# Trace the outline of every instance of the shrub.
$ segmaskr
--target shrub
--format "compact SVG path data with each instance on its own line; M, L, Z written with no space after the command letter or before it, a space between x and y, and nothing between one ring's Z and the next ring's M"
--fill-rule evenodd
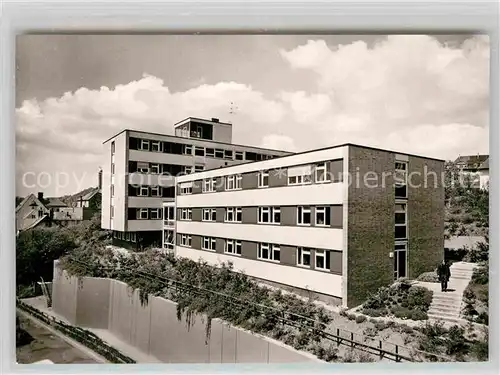
M356 315L352 314L348 314L347 316L349 320L354 320L356 319Z
M489 321L489 318L488 313L484 312L482 312L476 317L475 322L481 324L488 325Z
M427 272L420 274L417 278L418 281L425 282L433 282L438 283L439 281L439 279L437 273L434 271L430 272Z
M489 283L489 267L484 265L475 268L472 275L471 280L472 283L477 284L484 285Z
M417 310L413 310L413 311L411 314L411 319L414 320L427 320L428 318L428 317L427 313L418 309Z
M376 323L375 323L374 327L378 330L381 331L387 328L387 326L385 322L381 321Z
M383 309L377 309L365 308L362 310L363 314L373 317L379 317L386 316L387 314L387 312L385 308Z
M409 289L407 298L408 302L408 307L412 308L416 307L420 307L424 312L428 309L430 305L432 300L433 292L423 287L413 286Z
M412 315L412 311L407 308L403 307L397 307L393 309L393 313L396 318L405 319L411 319Z
M324 350L323 355L324 356L320 357L322 359L327 362L331 362L337 359L338 359L338 349L332 344Z
M448 333L447 337L444 342L446 349L446 354L461 357L467 353L469 349L469 345L466 341L464 334L465 332L464 328L456 325L451 327Z
M484 339L482 340L477 340L472 343L470 347L471 354L479 361L488 361L489 356L488 349L488 335L486 334Z
M366 316L362 315L358 315L360 316L357 316L355 320L356 322L356 323L360 324L366 321L367 317L366 319Z

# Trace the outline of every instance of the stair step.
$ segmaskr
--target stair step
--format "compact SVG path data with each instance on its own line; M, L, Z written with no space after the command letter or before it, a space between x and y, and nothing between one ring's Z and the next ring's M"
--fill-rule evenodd
M434 307L431 306L428 311L428 312L438 314L438 315L442 314L448 316L459 316L461 311L460 309L446 309Z
M449 301L447 302L454 301L462 301L462 295L459 294L455 295L446 294L446 292L440 292L443 294L438 294L439 292L438 293L434 293L433 297L433 301L435 300L439 300L443 302Z
M458 324L462 323L462 320L459 318L455 318L436 316L437 315L428 314L429 320L440 321L444 321Z
M430 309L431 308L445 309L456 310L460 310L461 308L461 303L459 304L453 304L435 303L431 303Z
M439 316L453 318L458 318L460 315L458 311L458 313L448 312L436 311L432 309L428 309L428 314L430 314L434 316Z

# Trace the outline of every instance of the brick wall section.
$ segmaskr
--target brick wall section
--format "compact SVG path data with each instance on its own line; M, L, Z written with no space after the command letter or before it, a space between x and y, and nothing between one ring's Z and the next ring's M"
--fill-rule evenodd
M408 189L408 232L409 236L408 251L408 269L410 278L415 278L422 273L434 270L437 265L444 258L444 187L440 177L444 170L444 162L410 156L408 164L409 173L411 174ZM427 176L427 184L425 180L426 170L429 174L433 172L437 174L437 186L435 186L435 178L432 174Z
M347 307L354 307L365 301L369 294L376 291L379 287L387 285L393 282L393 260L388 254L394 250L394 199L393 177L386 178L385 188L382 184L382 172L394 172L395 155L387 152L352 146L349 146L349 172L351 181L348 192L348 218L347 303ZM372 179L374 174L370 173L368 181L370 188L364 187L363 176L369 172L375 172L378 180ZM359 187L356 182L356 174L357 170L359 174Z

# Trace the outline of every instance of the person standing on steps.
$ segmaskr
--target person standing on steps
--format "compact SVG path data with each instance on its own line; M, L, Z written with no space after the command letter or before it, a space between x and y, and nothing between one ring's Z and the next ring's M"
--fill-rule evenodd
M448 282L451 275L450 268L448 264L444 259L440 265L439 265L437 269L437 273L439 280L441 284L441 291L444 292L447 290Z

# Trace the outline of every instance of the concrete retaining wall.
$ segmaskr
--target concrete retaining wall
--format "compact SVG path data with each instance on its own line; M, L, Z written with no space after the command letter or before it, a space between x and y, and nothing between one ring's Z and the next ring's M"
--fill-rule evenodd
M205 328L206 316L194 316L192 324L188 329L185 319L178 321L174 302L158 297L148 296L148 304L141 305L138 290L133 290L126 284L116 280L84 277L79 280L73 277L68 277L65 271L61 271L56 266L54 270L53 293L53 310L75 325L90 328L108 329L112 334L143 352L153 356L166 363L272 363L317 362L317 358L307 353L300 352L279 342L232 326L217 319L212 320L211 334L207 344L205 340Z

